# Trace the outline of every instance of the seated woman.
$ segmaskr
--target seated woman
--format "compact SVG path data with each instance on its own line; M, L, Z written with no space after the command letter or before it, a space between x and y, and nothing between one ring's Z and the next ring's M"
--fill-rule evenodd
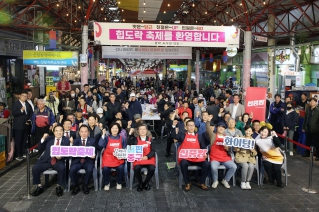
M255 138L256 142L256 144L258 147L262 155L263 164L267 173L269 180L270 185L274 184L274 176L278 187L283 187L281 179L281 167L283 163L283 159L284 159L279 149L281 143L277 136L275 131L271 131L266 127L268 126L262 126L259 131L259 135Z
M106 129L103 129L103 133L101 138L100 139L98 144L97 149L101 151L104 147L105 149L102 156L102 172L104 180L104 185L105 183L104 190L107 190L106 191L110 189L110 176L111 170L112 168L116 169L117 177L117 184L116 189L121 189L122 187L122 183L124 171L124 163L125 161L114 156L113 153L115 148L122 149L126 149L127 143L126 145L126 140L121 136L118 134L121 132L121 128L119 124L117 123L112 123L110 126L110 135L106 136Z
M240 119L239 117L239 121L236 124L236 128L240 130L243 133L241 134L245 134L245 126L250 125L251 125L251 123L253 116L251 112L251 114L245 113L244 113Z
M251 179L254 171L254 166L256 163L255 155L256 157L257 153L255 149L249 149L235 148L234 151L236 152L235 157L235 162L242 168L241 171L241 189L251 189L250 182ZM249 139L253 139L252 137L253 131L252 126L246 124L245 129L245 136L242 137Z
M225 135L228 136L237 137L241 137L243 136L242 132L238 129L235 128L236 124L235 120L231 118L230 118L227 124L228 124L228 128L225 131Z
M229 155L228 151L228 147L223 145L223 141L225 134L225 130L226 126L223 122L219 122L217 125L217 130L216 134L213 132L214 128L207 124L206 127L206 132L207 132L210 139L211 143L209 150L210 154L210 159L213 181L212 188L217 188L218 184L219 184L218 179L218 169L219 165L224 165L228 170L225 177L222 181L222 183L226 188L230 188L228 181L230 180L230 179L234 174L237 168L237 166ZM210 116L209 121L210 122L212 118L212 116Z
M134 135L134 130L135 129L131 128L129 134L129 139L128 144L131 145L143 145L143 156L140 161L135 161L133 164L134 172L139 184L137 191L140 192L144 189L148 191L150 187L149 183L154 174L155 170L156 161L155 160L155 151L154 146L152 141L152 137L148 137L147 135L148 129L147 131L147 126L144 122L143 124L139 124L137 128L138 135L136 138ZM147 168L147 174L146 178L144 182L142 182L142 177L141 172L142 168Z
M10 111L6 109L5 110L6 104L4 102L0 102L0 118L8 118L10 115Z

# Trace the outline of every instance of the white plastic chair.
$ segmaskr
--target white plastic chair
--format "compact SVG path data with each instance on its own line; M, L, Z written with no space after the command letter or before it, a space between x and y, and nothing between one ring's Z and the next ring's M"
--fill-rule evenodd
M103 153L105 149L104 149L100 152L98 152L100 163L99 174L100 172L99 181L99 190L103 189L102 188L103 180L102 182L103 177L102 168L102 159ZM127 162L125 159L124 170L124 175L127 189L129 186L128 174L127 167ZM116 169L111 169L112 171L116 171Z
M154 176L152 177L155 177L156 185L156 189L159 189L159 181L158 166L158 157L156 151L155 153L155 157L156 163ZM131 191L133 186L134 180L134 174L133 163L129 164L131 165L130 172L130 189ZM141 172L147 171L147 169L146 168L142 168Z
M96 157L95 160L95 167L93 169L93 174L94 186L94 190L97 191L98 191L98 182L97 169L97 165L98 157ZM70 191L71 181L70 174L69 172L68 186L68 190ZM86 174L85 169L81 169L77 172L80 174ZM70 165L71 167L71 163L70 161Z
M281 169L285 170L284 171L285 177L285 185L287 186L288 177L287 164L287 160L285 152L283 151L279 148L278 148L281 153L282 154L284 158L283 163L281 167ZM264 175L264 170L265 172L264 167L261 159L261 164L260 179L260 185L263 185Z
M49 181L49 176L52 175L56 175L59 173L55 170L50 168L50 169L47 170L43 172L43 174L45 177L45 186L48 187ZM68 191L70 190L68 186L67 188L66 176L65 175L63 185L64 191ZM66 161L65 159L65 161L65 166L67 170ZM70 159L69 162L70 164Z

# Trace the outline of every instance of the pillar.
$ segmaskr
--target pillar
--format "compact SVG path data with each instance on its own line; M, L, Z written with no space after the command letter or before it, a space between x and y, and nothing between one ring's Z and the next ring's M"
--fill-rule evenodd
M82 54L86 54L87 56L88 42L88 25L84 25L83 27L82 34ZM81 89L83 90L85 84L88 84L88 63L84 64L81 64Z
M94 65L95 61L94 54L95 56L95 52L93 47L92 49L92 58L90 60L90 68L91 72L90 70L91 76L89 77L93 80L94 79L96 79L96 75L95 70L96 70Z
M275 63L275 49L271 48L269 48L268 51L268 76L269 80L268 87L269 92L274 96L276 93L276 84ZM271 14L269 14L268 19L268 32L274 32L275 30L275 16ZM275 46L275 39L270 37L268 40L268 46Z
M110 82L110 69L109 68L110 64L110 60L108 57L106 67L106 78L107 82Z
M95 58L95 73L96 71L95 75L98 82L100 82L99 75L100 77L99 72L99 67L100 69L99 65L100 59L99 61L100 55L100 51L98 50L94 52Z
M187 80L188 89L191 90L191 78L192 66L192 62L191 64L192 60L190 59L188 59L188 67L187 65L188 69Z
M245 39L245 46L243 58L243 66L244 64L243 70L242 87L245 92L249 86L250 88L250 81L251 73L250 75L251 67L251 56L252 38L252 33L249 27L248 26L248 31L246 31L244 35Z
M165 79L167 73L166 60L165 58L163 64L162 78Z
M199 84L200 72L199 74L200 70L200 51L198 50L196 50L196 76L195 74L196 78L195 76L196 84L196 90L199 94Z

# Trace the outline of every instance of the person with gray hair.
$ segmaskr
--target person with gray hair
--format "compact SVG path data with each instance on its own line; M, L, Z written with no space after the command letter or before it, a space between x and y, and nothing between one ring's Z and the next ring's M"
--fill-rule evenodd
M55 117L51 109L46 106L45 103L44 99L38 99L37 104L37 108L35 108L34 112L31 118L32 125L31 132L34 136L34 140L35 142L31 144L32 146L40 142L41 139L45 133L49 133L52 129L55 122Z

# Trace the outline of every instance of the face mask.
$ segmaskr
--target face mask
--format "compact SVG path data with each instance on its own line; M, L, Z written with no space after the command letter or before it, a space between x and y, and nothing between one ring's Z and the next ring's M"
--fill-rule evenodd
M75 97L75 94L71 94L71 97Z
M291 107L287 107L287 110L291 110L293 108Z

